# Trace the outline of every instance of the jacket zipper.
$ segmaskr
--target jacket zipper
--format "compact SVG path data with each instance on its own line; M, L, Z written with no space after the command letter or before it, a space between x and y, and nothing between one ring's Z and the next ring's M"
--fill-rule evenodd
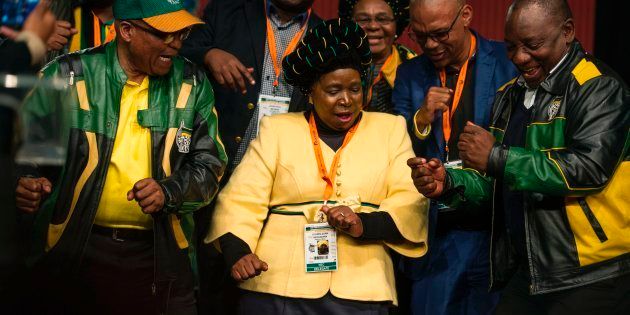
M528 263L528 267L530 275L529 293L534 295L534 290L535 286L534 285L533 268L533 264L531 256L531 252L530 248L528 223L527 208L529 207L524 207L523 211L524 221L525 227L524 225L526 247ZM526 200L525 198L522 200Z
M156 233L156 224L154 218L153 223L153 281L151 285L152 296L157 296L157 266ZM150 126L149 129L150 135L149 139L151 152L150 158L151 164L151 168L152 178L156 180L157 170L157 162L155 158L154 149L154 136ZM149 80L149 88L148 86L149 93L149 97L151 94L151 83ZM147 109L151 109L151 104L147 101ZM150 100L150 97L147 99ZM166 152L163 153L166 154Z
M526 248L529 274L530 278L529 291L530 295L533 295L536 287L535 282L533 271L533 261L531 256L530 243L528 217L527 213L529 206L529 200L523 196L523 200L527 202L527 204L523 206L524 225ZM534 115L540 103L540 98L538 98L538 91L539 87L534 93L534 100L530 114L528 125L531 124ZM527 126L525 132L526 135L525 146L527 146ZM522 194L525 195L524 191Z
M103 190L105 183L105 179L107 175L114 144L115 142L118 119L117 122L110 127L114 129L114 136L113 136L110 144L108 145L106 154L104 158L105 159L99 160L98 164L101 164L101 160L104 164L101 166L105 168L103 180L101 182L98 188L99 194L94 204L95 204L97 208L99 204L102 197ZM89 239L83 245L81 250L81 254L79 260L79 265L81 265L83 261L85 253ZM97 209L94 209L92 214L91 223L88 233L88 235L91 235L94 224ZM71 71L71 84L73 84L74 78L74 71ZM118 96L119 100L122 95L122 88ZM98 147L98 140L96 144ZM108 123L106 121L106 126Z
M494 282L493 253L494 252L493 247L494 229L495 231L494 223L495 219L496 183L496 179L497 178L493 179L492 202L492 208L491 210L492 214L491 227L489 259L490 275L490 285L489 290L494 286ZM513 109L509 108L510 111L508 116L506 125L504 127L503 136L500 142L502 144L505 137L505 133L507 130L511 116L512 110ZM512 87L508 87L505 91L501 96L501 99L499 100L499 104L503 103L503 100L509 92L511 92Z
M490 277L489 286L489 290L494 286L494 282L493 261L493 244L494 230L495 208L496 183L496 179L495 180L494 178L493 183L492 204L491 213L492 211L491 226L490 245L489 256Z

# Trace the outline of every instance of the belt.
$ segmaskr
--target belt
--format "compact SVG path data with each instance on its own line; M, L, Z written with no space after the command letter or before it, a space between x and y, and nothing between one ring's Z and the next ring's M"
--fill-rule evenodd
M114 228L106 227L98 225L93 225L92 229L92 233L107 236L112 238L113 240L121 242L128 240L129 241L135 241L140 240L153 241L153 230L145 230L125 228Z

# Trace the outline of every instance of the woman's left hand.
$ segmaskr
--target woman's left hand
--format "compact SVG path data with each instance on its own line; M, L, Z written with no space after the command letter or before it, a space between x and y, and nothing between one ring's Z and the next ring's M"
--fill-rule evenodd
M331 208L327 206L323 206L321 210L327 217L329 225L336 228L349 235L356 238L360 237L363 233L363 227L362 222L359 216L351 209L347 206L339 206Z

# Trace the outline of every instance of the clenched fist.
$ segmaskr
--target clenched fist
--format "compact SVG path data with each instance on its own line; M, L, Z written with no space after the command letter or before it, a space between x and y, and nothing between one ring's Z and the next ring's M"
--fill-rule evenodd
M323 206L321 210L327 217L329 225L336 228L345 233L353 237L357 238L363 235L363 227L362 222L360 218L353 210L346 206L338 206L331 208L327 206Z
M434 86L429 89L421 107L418 111L415 122L419 130L420 130L434 122L437 113L447 111L453 95L453 91L451 89L443 87L436 87Z
M164 207L165 199L164 193L161 186L152 178L145 178L135 183L131 190L128 191L127 196L127 200L130 201L135 199L142 209L142 213L149 214L160 211Z
M16 205L19 210L29 213L32 213L38 210L43 198L51 193L52 189L52 185L48 179L42 177L36 178L23 177L19 179L16 191Z
M233 278L237 281L243 281L260 275L263 271L267 271L268 267L267 263L259 259L257 255L251 253L244 256L240 259L232 266L231 270L231 274Z
M446 169L439 159L434 158L428 161L424 158L418 157L408 159L407 164L412 170L412 179L417 190L427 198L436 198L440 196L444 193L444 184L446 177Z

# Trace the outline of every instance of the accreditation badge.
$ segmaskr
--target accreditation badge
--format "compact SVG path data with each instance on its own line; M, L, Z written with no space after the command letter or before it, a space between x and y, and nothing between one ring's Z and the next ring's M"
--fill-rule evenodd
M444 163L444 167L447 169L462 169L462 160L454 160L456 161L451 161Z
M306 224L304 230L305 262L306 272L318 272L333 271L337 270L337 265L338 261L337 256L337 247L336 230L327 223L317 223L313 224Z
M263 116L272 116L277 114L288 113L289 109L290 99L289 97L281 97L269 95L262 94L259 96L258 105L259 109L258 113L257 122L257 130L259 130L260 119L261 120Z
M444 167L447 169L462 169L463 167L462 160L454 160L456 161L451 161L444 163ZM438 202L436 201L438 209L441 212L445 212L452 211L455 209L452 209L443 203L442 202Z

